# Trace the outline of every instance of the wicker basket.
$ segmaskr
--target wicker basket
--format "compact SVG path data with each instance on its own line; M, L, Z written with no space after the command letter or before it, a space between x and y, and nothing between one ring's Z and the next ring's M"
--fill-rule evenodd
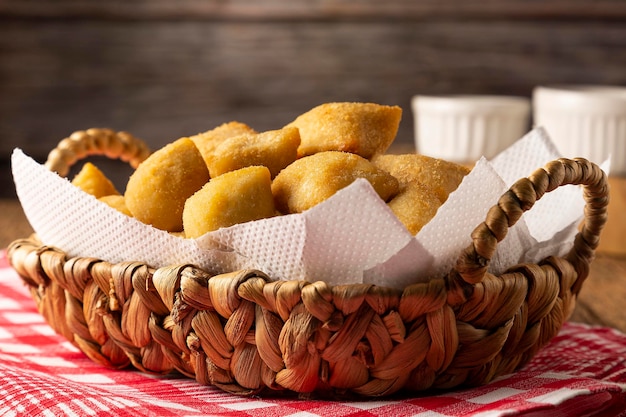
M44 246L34 237L13 242L8 251L10 262L30 289L40 311L50 325L94 361L112 368L134 367L145 372L164 374L176 371L229 392L246 395L271 392L306 393L323 396L354 395L369 397L384 396L400 391L419 391L485 384L497 376L512 373L530 360L559 330L572 311L577 296L586 277L606 218L608 191L606 176L598 166L583 159L558 159L515 183L488 212L485 221L472 232L473 243L460 254L455 268L445 276L398 290L370 285L329 286L323 282L271 281L262 271L244 270L213 276L192 265L173 265L157 269L140 262L109 263L95 258L71 258L58 248ZM570 252L564 257L549 257L537 264L515 265L499 277L487 272L489 261L507 231L543 194L565 184L582 184L586 203L584 221ZM94 153L120 157L135 164L147 155L145 145L129 135L101 130L91 130L72 135L50 154L47 166L64 175L75 160Z

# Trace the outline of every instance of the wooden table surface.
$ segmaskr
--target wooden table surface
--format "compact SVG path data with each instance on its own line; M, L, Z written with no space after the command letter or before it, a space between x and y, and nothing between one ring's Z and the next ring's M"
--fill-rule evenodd
M626 300L626 253L619 253L618 249L626 246L622 244L626 234L616 237L622 241L611 242L611 251L599 251L596 260L592 263L591 272L582 290L575 310L571 319L574 321L607 326L626 332L626 314L623 309L624 300ZM18 238L27 237L32 231L17 200L0 199L0 247L4 248L12 241ZM612 217L619 220L618 226L623 226L620 217ZM616 226L610 226L606 230L615 231ZM625 197L626 191L620 196Z

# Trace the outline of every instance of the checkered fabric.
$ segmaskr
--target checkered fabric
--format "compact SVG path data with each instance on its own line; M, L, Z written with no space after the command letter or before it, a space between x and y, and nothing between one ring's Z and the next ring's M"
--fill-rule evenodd
M611 329L567 323L559 335L520 372L499 379L483 387L445 392L432 392L411 396L355 401L336 401L291 397L238 397L180 376L153 376L130 370L110 370L92 362L72 345L49 328L38 313L30 295L15 272L8 265L6 254L3 250L0 254L0 416L247 416L264 417L405 416L424 417L473 416L488 417L521 415L526 416L626 416L626 335Z

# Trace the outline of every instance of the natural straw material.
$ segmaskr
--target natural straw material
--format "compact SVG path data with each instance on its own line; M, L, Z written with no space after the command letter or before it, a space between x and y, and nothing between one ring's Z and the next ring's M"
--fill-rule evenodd
M63 176L67 175L70 167L79 160L92 155L103 155L113 159L118 158L129 163L134 169L151 153L145 143L126 132L116 132L110 129L92 128L85 131L78 131L60 141L56 148L51 151L47 159L46 168Z
M576 298L587 275L606 217L608 190L606 175L598 166L584 159L558 159L515 183L486 215L486 220L472 232L472 244L460 255L456 267L445 276L399 290L364 284L331 286L323 282L272 281L261 271L245 270L214 276L192 265L173 265L157 269L137 261L113 264L94 258L69 258L61 249L44 246L34 237L13 242L7 251L12 265L27 284L41 312L50 325L98 363L118 369L130 365L142 371L165 374L176 370L204 384L211 384L238 395L278 391L338 395L384 396L402 390L419 391L431 388L449 389L457 386L483 384L500 375L511 373L529 361L558 331L573 310ZM499 277L486 271L498 243L504 238L508 230L543 194L566 184L582 184L586 203L584 222L567 257L549 257L539 263L513 266ZM58 152L51 152L48 165L63 173L67 162L57 160Z

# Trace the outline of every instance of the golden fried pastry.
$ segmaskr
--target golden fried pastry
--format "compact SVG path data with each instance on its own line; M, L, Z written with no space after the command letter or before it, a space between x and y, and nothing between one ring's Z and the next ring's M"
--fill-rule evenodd
M469 173L470 169L464 166L451 162L418 154L406 154L400 155L387 154L375 156L372 161L376 166L388 172L399 180L401 187L406 184L414 182L420 182L432 189L442 203L446 201L450 193L458 187L465 175Z
M182 214L185 201L209 180L209 172L200 153L192 140L188 138L182 138L156 151L141 163L129 179L125 194L126 205L134 217L143 222L163 230L174 232L182 230Z
M326 151L298 159L280 172L275 178L272 184L272 188L277 208L283 213L297 213L302 212L329 198L339 190L349 185L358 178L363 178L369 181L382 199L387 201L397 193L399 188L398 181L391 175L385 171L378 168L369 161L355 154L335 151Z
M117 195L121 194L117 190L114 185L93 163L86 162L76 176L72 179L72 184L83 190L85 192L99 198L108 195Z
M429 222L435 215L442 203L432 189L424 184L417 182L411 182L402 187L400 192L387 204L396 216L413 235L417 234L425 224Z
M131 213L126 206L124 196L120 195L107 195L99 198L99 200L105 203L111 207L115 209L128 216L132 217Z
M400 186L400 193L387 204L393 212L412 234L417 234L422 227L434 217L438 209L447 199L449 194L456 189L464 177L470 171L466 167L447 161L417 154L411 154L399 155L388 154L376 156L372 161L374 165L388 172L398 179Z
M190 138L195 144L205 161L209 161L210 158L214 149L225 140L231 137L245 135L251 135L257 133L254 129L243 123L235 121L230 121L232 122L225 123L213 129L190 137Z
M206 160L212 177L216 177L224 173L249 166L267 166L273 179L282 169L297 159L297 150L300 143L299 129L291 127L254 134L236 136L226 139L217 146Z
M343 151L357 154L369 160L373 155L385 152L396 137L403 110L397 106L388 106L371 103L359 103L341 102L339 103L326 103L318 106L299 116L292 122L287 125L300 128L301 144L298 150L298 156L300 157L324 151Z
M271 187L270 173L267 167L261 166L251 166L223 174L213 178L198 191L188 198L184 206L183 217L184 230L187 238L196 238L208 232L232 225L274 216L276 212Z

